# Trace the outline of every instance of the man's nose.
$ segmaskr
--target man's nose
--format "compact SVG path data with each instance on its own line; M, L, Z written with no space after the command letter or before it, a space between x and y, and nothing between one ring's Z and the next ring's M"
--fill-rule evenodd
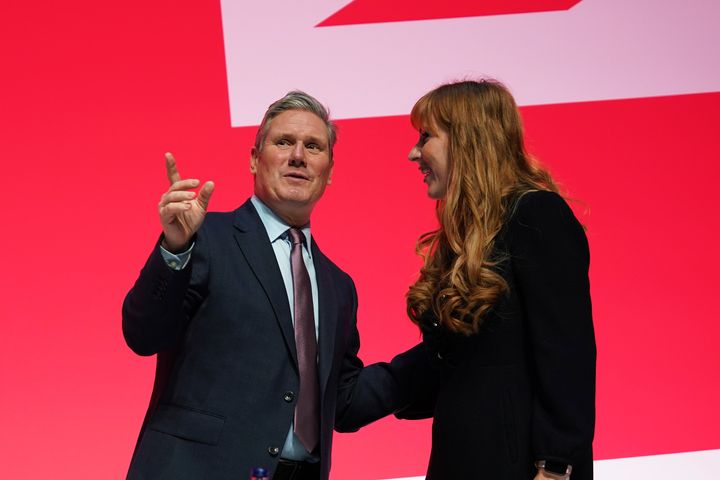
M304 145L300 142L296 142L291 152L289 161L291 165L302 165L305 163L304 158Z

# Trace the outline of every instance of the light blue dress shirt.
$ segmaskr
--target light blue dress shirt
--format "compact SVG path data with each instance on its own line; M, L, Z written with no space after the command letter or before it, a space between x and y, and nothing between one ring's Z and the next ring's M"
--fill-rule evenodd
M290 257L291 243L287 232L290 226L279 217L257 197L253 196L251 201L259 215L264 226L274 251L283 280L289 303L292 320L294 326L294 316L293 305L294 297ZM309 224L301 229L307 242L303 247L303 257L310 279L312 294L316 336L317 340L319 331L318 312L318 292L316 276L311 253L311 230ZM293 424L291 423L282 452L281 457L287 459L303 461L317 461L318 459L310 455L293 432ZM161 247L161 253L167 265L171 268L179 270L185 267L190 259L194 243L185 252L174 254Z

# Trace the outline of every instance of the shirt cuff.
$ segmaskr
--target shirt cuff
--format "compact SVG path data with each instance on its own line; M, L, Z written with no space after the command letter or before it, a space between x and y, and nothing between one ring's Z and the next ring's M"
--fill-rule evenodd
M179 271L185 268L190 259L192 250L194 246L194 241L188 249L183 252L176 254L171 253L160 245L159 247L163 258L168 267L172 268L171 269Z

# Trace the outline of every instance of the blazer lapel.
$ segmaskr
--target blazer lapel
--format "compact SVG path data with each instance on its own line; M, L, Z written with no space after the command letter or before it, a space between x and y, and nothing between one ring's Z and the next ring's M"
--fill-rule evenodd
M297 369L297 357L291 313L281 273L273 249L261 220L250 201L248 201L237 210L234 225L236 230L234 235L243 255L266 294L274 312L289 352L293 360L293 364Z
M318 288L319 322L318 348L319 354L319 370L320 392L324 393L332 365L335 345L337 324L337 296L327 259L320 251L313 238L313 258Z

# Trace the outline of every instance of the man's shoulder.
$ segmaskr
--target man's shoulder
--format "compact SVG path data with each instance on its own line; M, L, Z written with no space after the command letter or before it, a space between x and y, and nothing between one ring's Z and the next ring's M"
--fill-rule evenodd
M203 223L203 227L208 227L212 229L222 228L226 228L235 224L240 224L248 222L248 218L257 215L250 201L249 200L244 203L234 210L228 211L215 211L207 213Z
M236 215L237 209L232 211L216 212L215 211L207 213L204 221L216 224L230 221L231 223Z
M228 212L208 212L198 233L201 235L213 235L227 229L231 228L233 224L233 220L235 216L234 212L230 211Z

